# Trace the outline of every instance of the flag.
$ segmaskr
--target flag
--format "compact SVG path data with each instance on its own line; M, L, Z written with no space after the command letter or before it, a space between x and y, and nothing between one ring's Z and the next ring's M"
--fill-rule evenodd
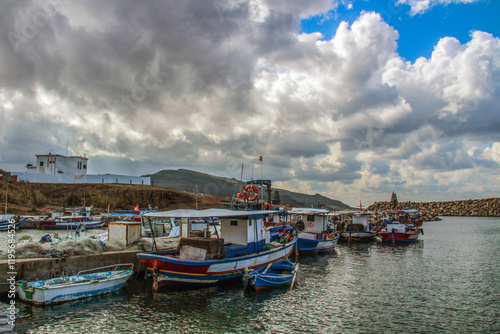
M263 162L261 161L263 161L263 157L261 155L259 158L259 161Z
M137 206L139 205L135 206L134 211L139 211L139 206Z

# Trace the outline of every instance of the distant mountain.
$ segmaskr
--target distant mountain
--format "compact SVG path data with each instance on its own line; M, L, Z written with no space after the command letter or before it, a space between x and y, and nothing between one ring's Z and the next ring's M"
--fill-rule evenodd
M197 192L217 196L231 197L238 193L247 182L241 182L233 178L227 178L215 176L209 174L183 169L177 170L163 170L153 174L145 175L151 178L151 184L156 186L169 187L187 192ZM319 203L325 204L328 209L335 210L340 210L353 209L340 201L331 199L320 194L310 195L288 191L288 190L273 188L273 191L278 190L280 194L281 204L287 204L293 207L308 207L315 206Z

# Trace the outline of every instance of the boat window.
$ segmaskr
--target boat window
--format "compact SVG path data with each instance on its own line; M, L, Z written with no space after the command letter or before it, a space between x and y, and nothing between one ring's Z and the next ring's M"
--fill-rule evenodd
M314 221L314 215L307 215L307 221L311 221L310 222Z
M235 220L236 221L230 221L230 225L233 226L237 226L238 224L236 223L239 223Z

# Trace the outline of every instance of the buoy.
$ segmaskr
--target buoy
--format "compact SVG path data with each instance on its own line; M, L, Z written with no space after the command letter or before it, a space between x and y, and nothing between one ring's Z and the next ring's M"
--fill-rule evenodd
M250 201L255 201L258 197L258 190L256 186L252 184L248 184L250 185L245 186L243 194L244 195L244 199ZM253 193L254 195L251 197L250 198L249 193Z

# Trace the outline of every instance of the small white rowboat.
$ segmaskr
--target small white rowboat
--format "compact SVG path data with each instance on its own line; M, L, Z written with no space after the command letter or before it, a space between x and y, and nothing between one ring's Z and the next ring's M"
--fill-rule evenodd
M100 295L118 290L123 287L130 276L134 273L133 268L133 264L120 264L80 271L77 275L71 276L67 276L27 283L21 280L16 283L17 291L21 300L36 304L49 304L73 300Z

